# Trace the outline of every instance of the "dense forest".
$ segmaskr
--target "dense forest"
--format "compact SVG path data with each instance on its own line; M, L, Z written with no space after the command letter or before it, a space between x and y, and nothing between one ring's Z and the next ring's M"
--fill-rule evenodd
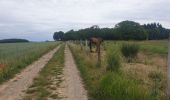
M88 39L91 37L100 37L106 40L152 40L167 39L169 35L170 31L169 29L164 28L161 24L157 23L153 23L141 25L139 23L132 21L123 21L115 25L115 27L111 28L101 28L97 25L95 25L89 28L81 29L77 31L71 30L65 33L61 31L57 32L55 32L53 36L54 40L83 40Z

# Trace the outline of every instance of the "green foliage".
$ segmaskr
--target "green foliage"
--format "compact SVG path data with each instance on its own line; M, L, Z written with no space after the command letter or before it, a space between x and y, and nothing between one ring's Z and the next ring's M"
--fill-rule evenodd
M130 80L123 75L119 73L120 74L116 73L107 73L101 80L101 81L98 88L97 87L96 94L96 100L149 100L148 96L146 91L143 91L146 89L142 89L138 86L140 85L137 85L135 81L131 80Z
M135 58L137 55L139 51L139 45L138 45L134 43L124 43L123 45L122 43L121 51L124 57L125 57L129 59Z
M145 29L138 23L131 21L123 21L121 22L117 24L116 24L115 28L118 33L121 34L121 38L124 40L146 40L147 36Z
M167 29L163 27L162 26L161 24L157 23L151 23L146 25L145 23L143 26L147 32L148 34L148 39L151 40L152 40L167 39L170 33L170 31Z
M123 21L115 25L115 27L111 28L99 28L99 26L95 25L91 27L83 29L81 29L77 31L71 30L65 33L63 39L66 40L82 40L89 39L91 37L100 37L104 39L105 40L138 40L155 39L167 39L170 32L168 29L164 28L159 24L158 25L153 24L141 25L139 23L132 21Z
M55 32L53 36L53 38L55 41L59 40L63 40L64 36L64 32L60 31L59 32Z
M114 71L115 72L119 71L120 67L121 67L121 63L119 54L115 52L111 52L107 54L107 70Z
M89 28L81 29L77 31L71 30L65 33L64 36L64 40L78 40L83 39L81 40L89 39L91 37L100 37L104 39L105 40L145 40L147 36L146 33L146 32L143 27L139 24L131 21L125 21L118 23L115 28L99 28L99 26L95 25Z

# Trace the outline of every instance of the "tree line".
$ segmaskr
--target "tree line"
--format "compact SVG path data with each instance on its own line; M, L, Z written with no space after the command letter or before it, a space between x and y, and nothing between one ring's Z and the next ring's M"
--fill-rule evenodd
M167 39L169 35L170 31L169 29L164 28L161 24L157 23L153 23L141 25L139 23L132 21L123 21L115 25L115 27L111 28L99 28L99 26L97 25L95 25L89 28L81 29L77 31L72 30L65 32L65 33L61 31L57 32L55 32L53 36L54 40L83 40L88 39L91 37L100 37L104 39L105 40L152 40Z
M26 42L30 42L28 40L24 39L2 39L1 41L0 39L0 43L17 43Z

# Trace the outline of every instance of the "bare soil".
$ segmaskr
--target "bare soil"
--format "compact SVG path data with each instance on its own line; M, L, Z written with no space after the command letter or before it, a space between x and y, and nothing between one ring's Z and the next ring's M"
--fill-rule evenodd
M39 71L43 68L52 57L55 52L59 49L59 45L58 47L46 54L40 58L36 61L29 65L23 70L13 78L1 85L0 86L0 100L16 100L21 99L24 94L24 92L32 83L34 78L38 75Z
M59 88L59 92L60 96L62 99L63 100L88 100L87 96L87 92L84 88L81 77L80 78L80 74L77 68L75 63L71 52L67 45L66 44L65 51L65 63L63 71L63 81L60 86Z

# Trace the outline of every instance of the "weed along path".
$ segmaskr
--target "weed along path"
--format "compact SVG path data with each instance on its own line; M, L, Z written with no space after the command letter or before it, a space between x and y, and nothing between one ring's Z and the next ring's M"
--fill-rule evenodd
M22 71L12 79L11 79L3 84L1 85L0 86L0 100L17 100L21 98L24 94L24 92L32 83L34 78L37 76L39 71L45 66L52 57L56 51L61 47L59 46L57 47L48 53L43 56L33 63L28 66Z
M85 100L89 99L87 97L87 93L83 86L81 76L80 78L79 72L77 68L72 55L70 50L66 44L65 51L65 60L63 75L63 82L61 84L61 89L59 89L59 92L61 96L63 99L64 100Z

